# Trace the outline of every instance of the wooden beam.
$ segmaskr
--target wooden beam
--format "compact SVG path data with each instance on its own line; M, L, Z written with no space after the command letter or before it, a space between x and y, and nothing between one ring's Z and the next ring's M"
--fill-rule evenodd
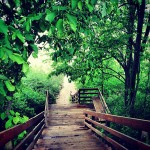
M82 94L100 94L96 92L85 92L83 93L79 93Z
M44 119L36 126L35 127L29 134L28 132L28 134L18 145L13 149L16 150L21 150L23 148L24 144L28 142L29 140L31 142L34 138L35 134L40 130L38 129L42 129L41 128L44 124Z
M91 119L87 117L85 117L85 121L86 119L87 121L92 123L93 124L102 128L112 134L116 136L125 141L132 146L135 146L133 147L137 149L150 150L150 145L144 143L131 137L120 132L110 128Z
M86 122L85 121L85 125L98 135L105 139L105 140L111 144L118 150L127 150L127 148L126 148L122 145L110 138L104 134L100 132L100 131L96 129Z
M97 113L93 111L84 111L84 114L86 114L97 117L97 118L104 119L108 121L120 124L134 128L140 130L150 132L150 121L148 120L139 119L127 117L113 115L102 113Z
M98 88L80 88L81 91L90 90L98 90Z
M0 132L0 147L2 147L8 142L13 139L20 133L25 130L31 127L37 123L37 122L43 118L44 118L44 112L42 112L40 113L34 117L28 120L26 123L19 125L16 126L7 130Z
M26 150L32 150L34 146L42 132L45 126L45 124L44 124L39 131L35 136L34 139L27 148Z

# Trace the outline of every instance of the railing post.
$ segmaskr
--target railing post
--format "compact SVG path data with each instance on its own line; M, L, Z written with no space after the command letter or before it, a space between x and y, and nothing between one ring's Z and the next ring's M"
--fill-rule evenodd
M92 120L95 121L95 116L92 116ZM92 127L96 127L95 126L92 122Z
M88 117L88 114L85 113L85 117ZM83 126L87 127L86 124ZM88 122L86 120L85 118L85 122Z
M45 118L45 124L47 128L48 126L48 118L49 114L48 110L49 112L48 107L48 99L49 97L48 90L46 91L46 95L45 108L44 114Z
M78 95L78 101L80 105L80 90L79 88Z

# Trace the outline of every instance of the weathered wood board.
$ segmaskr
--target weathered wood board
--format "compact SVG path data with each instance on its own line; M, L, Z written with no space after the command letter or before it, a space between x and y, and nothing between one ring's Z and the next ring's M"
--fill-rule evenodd
M83 111L85 110L89 110L89 107L80 105L78 104L62 105L58 105L54 104L49 107L49 118L48 123L49 127L44 129L40 138L34 147L35 150L108 150L108 147L103 143L94 135L92 133L90 130L84 127L84 118Z

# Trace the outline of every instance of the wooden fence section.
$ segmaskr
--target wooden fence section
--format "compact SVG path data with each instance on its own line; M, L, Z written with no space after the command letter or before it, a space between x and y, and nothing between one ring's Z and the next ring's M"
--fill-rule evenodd
M93 99L96 98L100 99L98 100L100 101L105 113L110 113L110 112L104 99L99 89L97 88L83 88L79 89L74 95L71 95L72 101L73 102L75 102L81 104L86 104L93 103Z
M150 121L146 120L131 118L126 117L118 116L102 113L98 113L91 111L84 111L85 117L85 125L98 135L104 139L109 143L116 149L126 150L129 149L144 150L148 150L150 149L150 145L147 144L139 140L133 138L118 131L111 128L106 125L111 122L114 123L126 126L139 130L143 131L150 132ZM107 124L102 124L98 122L98 119L105 119L107 122ZM111 138L106 134L110 134L118 138L118 140L113 140L116 138ZM104 133L100 132L101 131L96 128L99 127L105 131ZM117 141L121 141L121 145L119 142Z

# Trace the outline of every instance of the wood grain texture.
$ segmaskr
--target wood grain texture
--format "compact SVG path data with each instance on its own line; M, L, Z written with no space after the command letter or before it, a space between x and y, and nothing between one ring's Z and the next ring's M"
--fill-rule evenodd
M82 150L80 149L87 150L107 150L110 148L103 143L95 135L91 133L91 130L90 130L84 126L84 118L83 111L88 110L90 111L89 106L76 104L62 105L57 105L55 104L50 106L49 116L49 120L48 121L49 127L44 129L40 138L34 147L35 150Z

